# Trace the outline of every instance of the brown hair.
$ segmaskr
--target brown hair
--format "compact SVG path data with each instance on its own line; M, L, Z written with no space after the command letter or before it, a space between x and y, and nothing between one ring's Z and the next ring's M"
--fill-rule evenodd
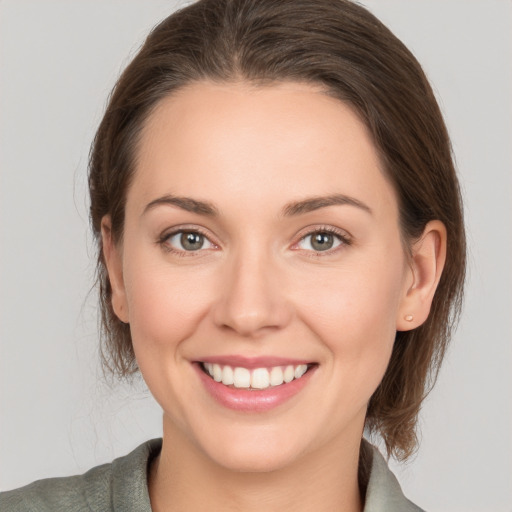
M171 15L154 28L138 53L117 81L91 149L89 177L92 227L98 243L98 265L104 362L116 373L126 376L137 371L129 327L115 316L111 302L111 289L102 253L100 220L107 214L111 215L113 236L116 243L122 240L125 197L136 166L138 138L145 121L162 98L190 83L201 80L228 82L243 80L262 85L283 81L296 81L323 85L326 92L351 105L370 130L388 176L397 192L403 240L408 244L419 237L428 221L438 218L445 224L448 235L447 260L427 322L412 331L397 333L390 364L382 381L369 403L366 425L368 431L382 436L389 454L405 460L417 445L415 429L421 403L433 385L460 310L465 270L465 243L460 192L452 159L448 134L432 90L418 62L402 43L379 21L360 5L347 0L201 0Z

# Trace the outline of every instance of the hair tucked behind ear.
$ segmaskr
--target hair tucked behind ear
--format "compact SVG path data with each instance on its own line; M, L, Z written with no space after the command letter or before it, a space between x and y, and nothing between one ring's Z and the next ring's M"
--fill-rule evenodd
M383 436L389 453L403 459L411 454L416 444L415 428L421 403L434 382L461 305L465 266L465 242L460 192L452 160L449 138L433 92L418 62L399 40L366 9L348 0L201 0L171 15L154 28L139 52L117 82L91 148L89 177L92 226L98 242L98 272L105 364L122 376L137 371L129 328L115 317L111 303L111 290L101 248L101 218L109 213L115 243L122 243L125 197L136 166L138 137L146 119L161 99L192 82L206 80L221 82L246 81L257 84L270 84L282 81L297 81L322 85L327 93L351 105L371 132L386 172L397 193L403 240L408 244L420 236L427 222L438 218L447 227L448 253L444 271L434 299L431 313L425 324L411 332L398 332L389 367L381 384L370 401L366 428Z

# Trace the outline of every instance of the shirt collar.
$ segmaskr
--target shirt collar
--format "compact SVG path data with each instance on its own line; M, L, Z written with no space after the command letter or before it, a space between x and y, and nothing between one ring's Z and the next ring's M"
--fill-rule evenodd
M148 478L148 469L152 459L160 453L162 443L162 439L154 439L141 445L127 456L115 460L112 465L113 477L113 487L112 492L113 510L123 512L151 512L149 493L147 484ZM371 463L365 498L364 512L424 512L405 497L397 480L378 449L363 439L361 449L365 451Z
M424 512L405 497L395 476L391 471L383 457L376 447L372 445L363 439L363 444L362 448L371 452L371 466L368 483L366 491L364 512L383 512L387 511L400 512Z

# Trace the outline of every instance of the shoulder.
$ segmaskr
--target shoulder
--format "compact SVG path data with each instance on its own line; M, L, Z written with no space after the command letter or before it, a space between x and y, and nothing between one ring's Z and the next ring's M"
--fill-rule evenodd
M59 478L53 478L36 481L24 487L10 491L0 493L0 511L5 512L80 512L85 511L102 512L119 510L126 511L135 510L143 512L151 510L149 504L149 497L147 489L147 469L150 461L161 449L161 440L152 440L141 445L129 454L123 457L116 459L111 463L98 466L81 475Z
M106 464L94 468L83 475L59 478L54 478L39 480L21 488L5 492L0 494L0 510L7 512L24 512L35 511L40 512L65 510L71 512L95 510L109 510L107 505L110 500L112 485L112 464Z
M395 476L389 468L383 457L376 447L363 440L363 449L368 450L371 454L371 467L366 492L364 512L381 512L385 511L404 512L425 512L421 508L416 505L406 498Z

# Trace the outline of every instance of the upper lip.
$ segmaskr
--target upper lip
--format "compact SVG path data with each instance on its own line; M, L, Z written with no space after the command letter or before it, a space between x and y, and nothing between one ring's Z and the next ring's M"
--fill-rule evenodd
M249 369L274 367L275 366L286 366L291 365L295 366L303 364L313 364L312 360L290 358L275 356L266 356L250 357L239 355L226 355L224 356L211 356L198 359L197 362L216 364L223 366L226 365L233 367L241 367Z

